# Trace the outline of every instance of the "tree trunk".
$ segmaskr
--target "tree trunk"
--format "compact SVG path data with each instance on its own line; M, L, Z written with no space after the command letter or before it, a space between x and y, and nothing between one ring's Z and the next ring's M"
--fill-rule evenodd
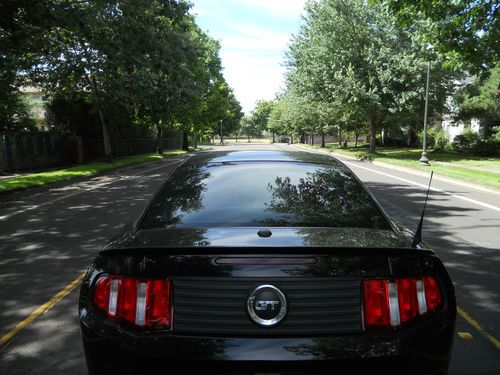
M97 87L97 83L94 78L95 77L86 76L91 85L91 89L94 99L94 104L98 113L102 128L104 148L104 157L106 162L112 162L112 153L109 133L107 127L102 110L99 96Z
M314 145L314 134L311 134L311 145Z
M236 132L235 138L237 144L238 142L238 134Z
M248 135L248 139L247 143L250 143L250 135Z
M306 134L302 133L300 135L300 142L301 144L305 144L305 135Z
M103 114L101 109L99 105L98 106L98 111L100 120L102 127L103 138L104 148L104 157L106 162L112 162L112 153L110 139L106 123L105 122Z
M357 148L358 140L359 136L359 132L356 131L355 134L355 148Z
M368 120L369 122L369 134L370 138L369 143L369 153L373 153L372 154L376 153L376 127L374 117L373 115L370 115Z
M194 132L193 136L194 140L194 148L197 149L198 139L197 132Z
M188 132L184 130L182 133L182 150L188 151L189 146L188 139Z
M342 133L340 128L339 126L337 133L339 146L342 146Z
M294 135L290 135L290 144L293 144L294 143L293 136Z
M325 148L326 147L325 142L325 134L323 130L321 133L321 148Z
M14 160L12 153L12 149L10 137L6 134L3 137L5 146L4 151L4 159L6 163L5 166L5 171L11 172L14 168L13 162Z
M156 135L156 153L158 154L162 154L163 152L163 139L162 137L163 133L161 127L158 125L156 125L157 134Z
M411 127L408 132L408 137L407 144L409 147L414 146L417 142L418 137L417 136L416 131L414 131Z
M274 145L275 141L275 134L273 131L272 136L272 142Z

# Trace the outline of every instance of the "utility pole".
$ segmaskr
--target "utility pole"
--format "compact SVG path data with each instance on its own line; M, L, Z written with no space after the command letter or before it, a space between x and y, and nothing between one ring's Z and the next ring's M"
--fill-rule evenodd
M429 59L427 69L427 73L426 88L425 99L424 120L424 125L423 144L423 148L421 157L419 160L422 164L427 165L429 165L429 160L427 157L427 128L428 106L428 95L429 87L430 67L431 63Z

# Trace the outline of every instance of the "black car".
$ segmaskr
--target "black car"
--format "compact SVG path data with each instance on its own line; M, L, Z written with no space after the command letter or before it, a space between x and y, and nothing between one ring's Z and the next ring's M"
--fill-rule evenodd
M456 305L453 285L440 259L423 242L412 246L413 234L386 215L357 177L342 163L331 157L304 152L247 152L200 153L188 159L173 172L139 219L108 243L90 267L81 287L79 313L85 354L90 374L183 373L202 368L204 373L340 373L367 370L371 372L444 373L449 362L456 316Z

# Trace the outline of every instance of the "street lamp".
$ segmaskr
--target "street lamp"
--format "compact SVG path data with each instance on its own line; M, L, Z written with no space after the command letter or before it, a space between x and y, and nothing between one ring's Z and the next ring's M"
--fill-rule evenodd
M222 121L223 121L221 118L220 123L220 143L223 144L223 132Z
M430 59L429 59L427 67L427 72L426 87L425 98L424 121L423 147L422 152L421 158L419 160L421 163L428 166L429 164L429 160L427 157L427 128L428 106L428 93L429 89L430 69L431 64ZM431 50L433 46L429 46L428 49Z

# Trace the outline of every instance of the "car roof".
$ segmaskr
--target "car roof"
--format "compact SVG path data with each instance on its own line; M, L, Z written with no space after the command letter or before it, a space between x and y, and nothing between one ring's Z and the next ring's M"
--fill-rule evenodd
M202 152L198 153L189 158L185 164L228 163L231 162L294 162L329 165L347 168L340 161L329 155L323 155L315 153L302 151L274 150L262 151L255 151L230 151Z

